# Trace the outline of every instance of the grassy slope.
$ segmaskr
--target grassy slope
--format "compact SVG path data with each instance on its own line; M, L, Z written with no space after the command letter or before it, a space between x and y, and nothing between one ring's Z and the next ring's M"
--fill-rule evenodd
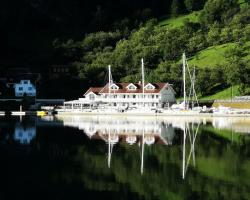
M221 65L226 64L226 61L224 56L226 51L227 50L236 46L236 43L227 43L225 44L212 46L197 53L196 56L190 58L188 62L190 66L207 67L214 67L218 65ZM249 41L244 44L245 54L246 55L244 58L244 59L249 60L250 58L250 41Z
M205 67L215 67L219 65L225 65L226 61L224 55L227 50L236 46L236 43L227 43L225 44L212 46L199 52L194 56L190 58L189 58L188 62L190 66ZM174 28L182 26L185 20L188 19L193 22L197 22L200 11L198 11L190 14L168 19L163 20L159 22L159 26L163 26L167 28ZM202 97L202 99L206 99L210 100L215 99L230 99L231 97L231 88L227 88L227 89L221 91L213 95L205 97ZM244 44L245 51L245 55L247 55L243 58L246 60L250 60L250 41ZM239 96L240 94L238 90L239 86L234 86L233 89L233 96ZM242 5L246 3L242 0L238 2Z
M231 87L223 90L219 92L212 95L200 98L200 99L205 100L203 99L208 100L223 99L223 100L227 99L231 99L231 95L232 94L230 93L234 93L232 95L235 96L240 96L239 89L238 91L239 87L240 86L233 86L233 90L231 91Z
M185 20L187 20L187 19L192 22L198 22L198 18L200 11L195 11L197 12L192 12L192 13L187 15L183 15L178 17L166 19L159 22L159 26L166 26L168 28L174 28L179 27L183 25Z

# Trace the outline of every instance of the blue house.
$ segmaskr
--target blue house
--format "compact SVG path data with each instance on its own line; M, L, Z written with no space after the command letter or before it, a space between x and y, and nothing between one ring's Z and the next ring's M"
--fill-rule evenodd
M14 85L15 95L17 97L22 97L26 95L27 96L35 97L36 95L36 89L34 85L29 81L31 80L21 80L20 83L18 83Z

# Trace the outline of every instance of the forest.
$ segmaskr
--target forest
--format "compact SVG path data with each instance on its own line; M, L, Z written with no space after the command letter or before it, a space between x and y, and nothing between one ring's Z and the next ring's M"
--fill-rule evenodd
M140 80L140 59L144 57L146 72L146 81L155 82L168 82L173 84L178 96L182 94L181 77L181 56L184 51L190 63L190 68L196 68L196 90L201 98L214 94L227 88L233 87L237 88L237 94L246 95L250 93L250 66L249 62L250 42L250 0L180 0L118 1L111 0L105 1L66 1L45 1L35 0L17 1L5 1L0 9L2 36L3 44L1 48L2 66L27 66L37 67L39 71L53 64L65 64L70 66L70 76L67 81L71 80L81 82L80 90L73 94L83 94L84 90L90 86L100 86L105 84L107 80L107 66L111 64L113 78L115 82L125 81L136 82ZM65 82L65 77L60 77L52 90L57 86ZM65 91L59 91L57 95L65 95ZM71 91L70 86L67 91Z

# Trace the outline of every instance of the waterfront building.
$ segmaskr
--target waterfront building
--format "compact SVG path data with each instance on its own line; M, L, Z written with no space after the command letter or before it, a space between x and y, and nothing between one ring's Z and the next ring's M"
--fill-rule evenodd
M15 96L18 97L22 97L26 95L27 96L35 97L36 95L36 89L34 85L32 84L30 80L21 80L20 83L15 84L14 86Z
M77 100L66 102L64 104L66 109L75 109L79 108L80 109L86 106L96 107L99 106L109 105L113 107L122 108L131 108L146 107L153 108L168 107L176 102L175 95L175 91L169 83L146 83L143 88L142 83L113 83L111 84L107 84L103 87L91 87L85 92L84 97Z

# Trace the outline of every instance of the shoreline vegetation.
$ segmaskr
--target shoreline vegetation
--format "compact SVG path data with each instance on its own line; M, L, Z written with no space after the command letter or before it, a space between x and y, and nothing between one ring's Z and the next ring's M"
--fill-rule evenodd
M135 7L131 8L136 15L128 13L129 9L119 13L121 8L115 3L109 5L104 2L96 5L94 0L89 8L95 10L95 14L89 22L81 23L91 23L92 28L77 23L82 12L78 12L82 5L76 8L68 3L68 8L76 11L76 15L71 18L64 16L65 12L53 12L53 9L44 13L50 22L54 21L52 14L56 15L62 26L67 28L66 18L76 26L66 31L64 36L59 29L53 31L48 23L41 21L43 17L39 15L48 2L43 5L38 4L34 10L33 4L27 6L28 10L34 11L34 19L37 19L36 29L32 28L35 22L30 22L24 17L23 21L29 23L21 24L18 38L13 31L10 40L16 43L7 44L9 53L12 59L6 57L4 62L6 66L20 67L29 66L31 71L41 73L42 78L37 80L38 98L57 98L74 99L80 96L91 86L103 86L107 81L107 66L111 64L113 71L113 79L117 82L135 82L140 80L140 74L138 64L141 58L145 58L145 81L152 82L167 82L172 83L178 97L182 96L181 78L182 74L180 58L184 51L189 59L190 68L196 67L196 89L199 99L230 99L232 95L230 91L233 86L233 96L250 95L250 68L249 64L250 54L250 11L249 0L234 0L230 1L222 0L199 0L195 3L191 0L169 0L166 5L161 5L160 1L155 1L155 5L135 3ZM67 66L67 73L50 74L52 65ZM45 35L31 37L27 34L28 26L31 32L37 32L41 29L50 33L49 37ZM0 74L5 77L9 67L0 68ZM108 12L113 5L116 9L111 19ZM1 91L0 99L4 97L4 91ZM1 9L8 11L8 7L3 6ZM30 42L26 40L20 38L30 38ZM57 20L55 27L60 26ZM11 60L16 63L7 64ZM85 33L81 27L86 27ZM18 49L20 53L11 50ZM43 27L42 22L48 25ZM71 33L74 30L77 36ZM62 5L68 1L64 0ZM5 30L10 30L8 26ZM128 1L123 3L127 5Z

